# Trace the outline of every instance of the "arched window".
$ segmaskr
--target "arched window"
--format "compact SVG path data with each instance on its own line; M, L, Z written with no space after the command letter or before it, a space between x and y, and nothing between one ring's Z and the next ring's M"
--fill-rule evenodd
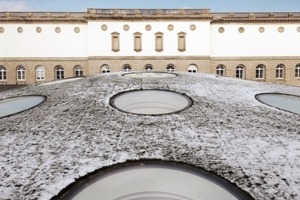
M106 64L104 65L102 65L100 70L102 74L103 73L110 73L110 69L108 65Z
M216 69L216 74L219 76L224 76L225 74L225 66L221 64L217 66Z
M259 64L256 68L256 79L264 79L265 66L263 64Z
M300 63L296 65L295 70L295 76L296 78L300 78Z
M24 66L20 65L18 66L17 67L17 80L19 81L23 81L27 78L25 78L25 73L26 71Z
M188 72L191 73L197 73L198 69L198 67L196 65L192 64L188 66Z
M2 81L6 80L6 68L2 65L0 65L0 81Z
M284 70L285 66L283 64L279 64L278 66L277 64L276 70L276 74L275 75L276 79L283 79L284 77Z
M64 79L64 68L61 66L59 65L55 67L55 70L56 80Z
M80 65L76 65L74 68L74 77L82 77L83 75L83 70L81 66Z
M45 80L45 70L43 66L40 65L36 67L36 80Z
M126 64L122 67L124 72L130 72L131 70L131 66L128 64Z
M175 70L175 66L172 64L168 64L167 67L167 72L174 72Z
M153 70L153 66L151 64L147 64L144 68L145 72L152 72Z
M245 69L245 66L240 64L240 66L239 64L236 68L236 78L241 78L241 79L245 78L245 71L244 73Z

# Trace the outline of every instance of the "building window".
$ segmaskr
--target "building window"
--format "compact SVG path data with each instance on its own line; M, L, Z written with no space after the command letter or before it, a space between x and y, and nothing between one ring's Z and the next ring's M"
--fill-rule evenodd
M197 73L198 69L198 67L196 65L192 64L190 66L189 64L188 71L190 73Z
M241 79L245 78L245 66L243 65L238 65L236 68L236 78L241 78Z
M129 64L125 64L123 67L123 71L126 72L130 72L131 70L131 66Z
M56 80L64 79L64 68L61 66L59 65L55 67L55 70Z
M18 66L17 67L17 80L20 81L24 81L26 79L25 76L25 67L21 65L20 65Z
M219 76L224 76L225 74L225 66L221 64L217 66L216 69L216 74Z
M181 32L179 33L178 34L178 51L182 52L186 50L186 34L187 33Z
M134 34L134 51L138 52L142 51L142 34L138 32L137 32L135 33Z
M295 70L295 76L296 78L300 78L300 63L296 65Z
M45 70L43 66L37 66L36 69L36 80L39 80L37 81L41 80L45 80Z
M256 79L264 79L264 75L265 67L263 64L259 64L256 68Z
M116 32L112 32L114 33L111 33L112 39L112 51L117 52L120 50L119 45L119 36L120 34Z
M102 66L100 70L102 74L103 73L110 73L110 69L108 65L106 64Z
M276 74L275 75L276 79L283 79L284 77L284 70L285 66L283 64L279 64L278 66L277 64L276 70Z
M0 65L0 81L5 81L6 79L6 68L2 65Z
M174 72L175 70L175 66L173 64L169 64L168 66L167 64L167 72Z
M146 73L147 72L152 72L153 70L153 66L150 64L148 64L144 67Z
M74 76L77 77L82 77L83 75L83 70L81 66L80 65L76 65L74 68Z
M155 33L155 51L159 52L163 51L163 33L159 32L157 33Z

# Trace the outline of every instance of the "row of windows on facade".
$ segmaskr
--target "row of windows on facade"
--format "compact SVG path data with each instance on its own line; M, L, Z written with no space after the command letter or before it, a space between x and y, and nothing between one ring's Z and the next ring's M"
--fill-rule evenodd
M26 81L26 70L24 66L19 65L16 69L17 73L17 81ZM260 64L256 67L255 76L258 79L265 79L265 71L266 67L262 64ZM284 78L285 70L285 66L282 64L278 64L275 69L275 78L282 79ZM36 80L45 80L45 70L43 66L37 66L35 72L36 70ZM64 79L64 68L59 65L55 67L55 77L57 80ZM236 68L236 78L245 78L245 66L240 64ZM81 66L77 65L73 68L74 77L79 77L83 76L83 70ZM220 76L225 76L225 66L221 64L216 67L216 74ZM6 68L2 65L0 65L0 80L6 80L7 76ZM192 73L196 73L198 71L198 67L194 64L188 65L188 72ZM100 72L103 73L109 73L110 69L109 65L101 65ZM295 77L300 79L300 63L295 66ZM132 70L130 64L125 64L122 68L123 72L128 72ZM154 70L153 66L151 64L147 64L144 68L145 72L150 72ZM169 64L166 68L167 72L175 72L175 65Z
M285 29L283 26L281 26L277 28L277 32L282 33L286 30ZM239 33L243 33L245 32L245 28L244 27L240 27L237 29ZM265 28L261 26L261 27L258 28L258 30L260 33L264 33L265 32ZM225 28L223 27L219 27L218 29L219 33L223 33L225 32ZM297 30L295 31L300 32L300 26L295 29Z
M116 52L120 51L120 34L116 32L112 32L114 33L111 33L112 47L112 51ZM142 51L142 33L137 32L133 34L134 42L134 51L138 52ZM156 34L155 32L155 51L160 52L164 51L163 50L163 35L165 35L161 32L157 32ZM186 50L186 33L182 32L181 32L179 33L178 34L178 51L182 52Z

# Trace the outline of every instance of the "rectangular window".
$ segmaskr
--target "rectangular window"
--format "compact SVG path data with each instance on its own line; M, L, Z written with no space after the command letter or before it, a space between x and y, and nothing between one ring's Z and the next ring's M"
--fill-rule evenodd
M159 52L163 51L163 33L159 32L155 34L155 51Z
M25 80L25 71L19 71L17 72L18 74L18 80Z
M119 33L113 32L115 33L110 34L112 35L112 51L117 52L120 50L119 45Z
M186 50L186 34L187 33L181 32L179 33L178 34L178 51L182 52Z
M138 52L142 51L142 40L141 35L143 34L139 33L134 33L134 51Z

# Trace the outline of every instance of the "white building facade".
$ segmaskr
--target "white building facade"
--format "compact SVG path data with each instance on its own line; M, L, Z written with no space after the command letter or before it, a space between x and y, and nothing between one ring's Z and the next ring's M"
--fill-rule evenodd
M0 84L31 84L85 75L122 71L166 71L201 72L246 79L295 85L300 85L300 13L213 13L206 9L157 9L153 10L145 9L116 10L112 9L88 9L88 12L76 13L49 13L45 12L25 13L0 13Z

